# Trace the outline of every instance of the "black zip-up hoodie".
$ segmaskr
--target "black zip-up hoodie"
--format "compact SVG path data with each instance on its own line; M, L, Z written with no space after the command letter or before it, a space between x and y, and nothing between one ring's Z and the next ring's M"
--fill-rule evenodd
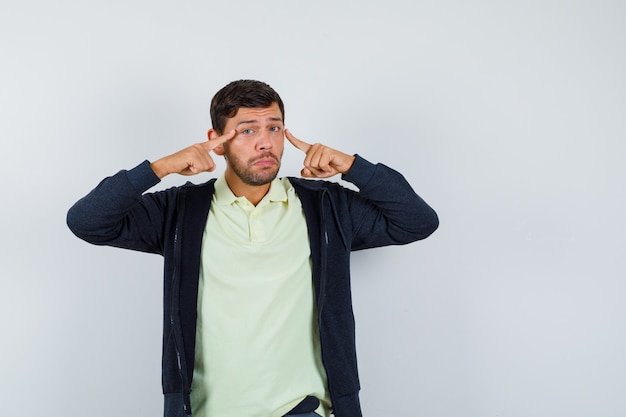
M413 190L401 174L381 164L372 164L357 155L351 170L341 178L359 187L358 192L347 189L334 182L288 178L302 203L307 223L312 259L312 269L318 315L322 356L335 417L361 417L358 395L359 384L355 346L355 329L350 286L350 251L389 245L404 244L426 238L438 228L438 216ZM214 179L200 185L189 184L154 193L144 193L160 181L151 169L148 160L138 166L107 178L69 210L67 217L68 227L80 238L97 245L107 245L160 254L164 257L164 294L162 384L165 400L165 417L181 417L192 412L189 397L194 365L198 286L202 237L214 190Z

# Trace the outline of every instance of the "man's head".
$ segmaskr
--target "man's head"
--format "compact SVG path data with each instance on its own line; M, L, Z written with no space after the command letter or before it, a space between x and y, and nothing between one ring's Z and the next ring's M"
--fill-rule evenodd
M263 186L269 183L277 176L284 148L284 107L281 98L270 86L262 82L249 80L240 80L229 84L216 93L211 104L211 116L214 127L207 132L210 141L234 129L236 133L233 138L213 149L216 154L224 156L227 164L225 174L229 186L233 189L239 185L256 186Z
M284 105L278 93L267 84L261 81L249 80L241 80L231 82L216 93L211 102L210 110L210 114L213 127L220 135L224 133L224 129L227 119L235 116L240 108L266 108L270 106L274 103L278 104L284 123Z

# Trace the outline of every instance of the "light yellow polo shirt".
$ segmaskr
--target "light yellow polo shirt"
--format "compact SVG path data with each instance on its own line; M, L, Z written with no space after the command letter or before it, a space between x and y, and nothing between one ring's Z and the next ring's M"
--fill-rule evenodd
M215 191L203 238L201 268L199 285L195 361L191 398L193 417L281 417L308 395L313 395L323 400L318 413L328 416L329 396L326 390L326 375L322 366L313 290L309 239L301 203L288 179L275 179L271 184L269 191L256 207L244 197L235 197L222 176L216 180Z

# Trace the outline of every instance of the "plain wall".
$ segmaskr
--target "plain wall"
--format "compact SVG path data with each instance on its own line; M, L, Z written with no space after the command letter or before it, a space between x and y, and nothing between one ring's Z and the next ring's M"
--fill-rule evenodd
M286 125L301 139L325 144L399 169L440 215L441 227L431 238L415 244L356 253L353 258L353 284L363 408L366 416L491 417L626 416L626 305L625 141L626 137L626 4L618 1L386 1L382 2L326 1L56 1L35 0L0 4L0 123L2 194L0 209L0 416L161 416L160 370L161 336L161 259L157 256L92 246L75 238L65 226L65 211L104 177L148 159L153 160L206 138L209 99L224 84L239 78L262 79L278 90L286 104ZM287 149L281 175L298 175L303 155L294 149ZM187 178L170 177L156 188L183 183Z

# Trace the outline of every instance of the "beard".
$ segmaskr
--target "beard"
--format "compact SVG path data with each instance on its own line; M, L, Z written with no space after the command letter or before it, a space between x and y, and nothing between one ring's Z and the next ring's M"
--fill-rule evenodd
M228 164L235 174L247 185L259 186L269 183L275 179L278 173L281 163L282 154L277 156L270 152L265 152L260 155L250 159L245 162L233 155L225 148L225 157ZM277 164L267 167L260 167L253 165L257 160L271 158L275 160Z

